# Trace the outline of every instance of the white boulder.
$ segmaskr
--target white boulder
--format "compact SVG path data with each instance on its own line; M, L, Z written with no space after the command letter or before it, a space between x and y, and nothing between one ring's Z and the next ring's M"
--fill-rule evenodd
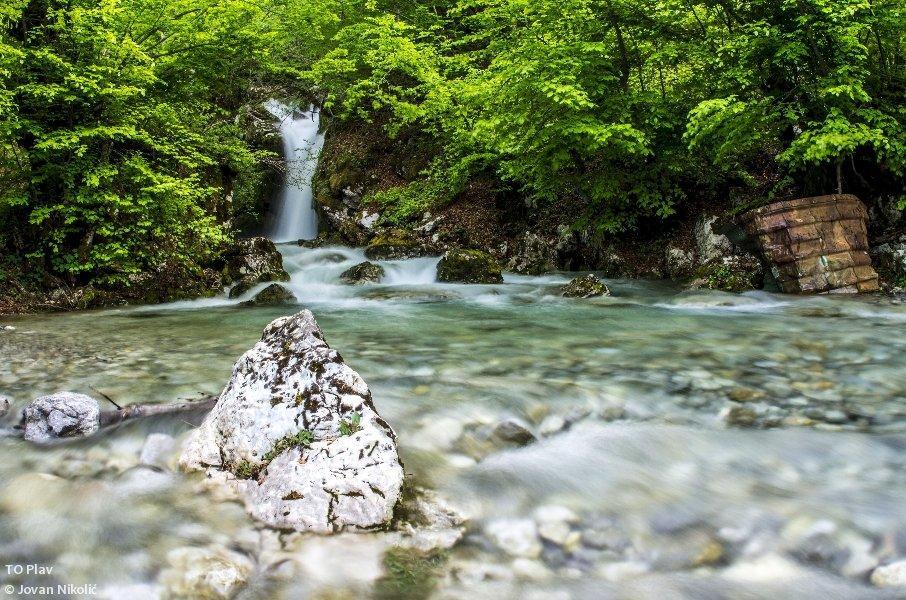
M72 392L61 392L40 397L28 404L23 411L24 437L27 441L46 442L56 438L86 436L95 433L100 425L100 409L97 401L89 396Z
M251 516L275 528L324 533L377 528L389 522L400 494L404 474L392 429L375 410L367 384L327 343L311 312L306 310L268 324L260 341L237 361L231 378L216 405L199 428L190 434L179 461L185 470L205 470L211 481L221 482L243 500Z
M872 584L879 587L906 587L906 560L900 560L889 564L878 567L872 572L870 579Z

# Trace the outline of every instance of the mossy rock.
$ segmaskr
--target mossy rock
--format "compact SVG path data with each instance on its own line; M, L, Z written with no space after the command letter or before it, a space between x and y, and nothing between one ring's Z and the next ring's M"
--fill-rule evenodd
M220 276L215 270L202 268L197 265L181 263L177 261L164 261L145 272L130 274L126 279L97 286L92 290L86 290L83 300L84 307L103 306L126 302L132 304L153 304L200 298L213 297L222 291Z
M376 236L366 248L364 253L369 260L389 260L410 258L421 256L424 252L419 240L413 233L400 229L391 229Z
M607 285L596 276L592 274L588 274L574 279L565 286L562 291L562 296L570 298L587 298L605 296L609 296L611 293Z
M359 285L367 283L377 283L384 277L385 272L382 266L366 261L356 265L345 271L340 275L340 280L346 284L355 285Z
M502 269L496 259L486 252L478 250L466 250L459 249L446 251L438 264L437 277L440 282L493 284L503 282Z
M697 270L695 279L689 287L715 290L736 293L764 288L764 271L762 265L755 257L748 255L734 255L705 264Z
M296 303L296 298L292 292L280 284L273 283L256 294L251 300L241 303L242 306L249 306L253 307L266 306L280 306Z
M283 267L281 255L272 241L262 237L256 237L238 240L233 248L227 255L227 263L223 271L223 278L225 283L230 283L246 279L255 283L269 281L288 281L290 277Z

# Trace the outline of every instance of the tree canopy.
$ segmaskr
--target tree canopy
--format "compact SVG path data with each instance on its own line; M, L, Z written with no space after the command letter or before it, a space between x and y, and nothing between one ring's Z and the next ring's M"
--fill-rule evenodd
M473 176L489 173L531 205L578 198L585 208L575 226L614 232L637 226L639 220L667 218L690 199L729 192L763 199L791 193L850 191L902 194L906 152L906 7L901 0L264 0L6 0L0 11L0 245L22 251L45 268L67 276L118 277L168 257L195 262L215 252L232 233L231 191L267 157L250 139L254 112L270 94L318 100L335 119L379 122L389 137L412 131L435 142L430 168L407 187L384 192L381 198L402 219L460 192Z

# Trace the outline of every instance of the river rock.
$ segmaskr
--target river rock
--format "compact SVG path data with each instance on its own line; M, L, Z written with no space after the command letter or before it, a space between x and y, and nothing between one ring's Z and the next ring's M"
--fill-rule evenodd
M511 556L528 558L532 559L537 558L541 555L542 547L535 522L530 519L499 519L489 523L484 530L487 536L498 548Z
M40 397L28 404L23 411L24 431L24 438L29 441L44 442L63 437L80 437L90 435L98 430L100 423L100 410L98 402L89 396L72 392L59 392L51 395Z
M878 567L871 574L870 580L873 585L880 587L906 587L906 560L902 560Z
M258 283L270 281L288 281L290 277L283 267L281 255L272 241L262 237L255 237L238 240L235 247L227 256L227 263L223 271L223 278L225 283L239 282L231 291L230 297L237 297Z
M689 285L689 289L709 289L736 293L756 289L762 288L764 283L764 270L762 264L753 254L738 254L725 256L700 266L696 271L695 278Z
M487 284L503 282L502 270L496 259L486 252L478 250L453 249L444 253L437 267L437 277L439 281L444 282Z
M525 425L514 419L507 419L497 424L492 431L492 437L502 445L506 445L525 446L536 441L536 437Z
M419 238L409 231L398 229L392 229L377 235L365 249L365 256L371 260L390 260L412 258L423 255L423 251Z
M223 599L232 598L245 584L254 567L252 561L242 554L222 548L205 548L185 547L171 550L167 556L169 566L161 575L161 581L167 589L168 597L185 598Z
M723 258L724 256L733 255L733 245L727 236L714 231L713 226L718 219L716 215L706 215L697 221L694 228L694 234L700 262L705 263Z
M296 303L296 297L288 288L276 283L269 285L259 292L250 300L241 303L242 306L256 307L265 306L280 306Z
M665 252L665 263L668 276L674 279L682 278L691 274L695 266L695 261L693 253L676 246L668 246Z
M871 253L872 263L878 273L889 283L895 285L903 285L902 282L906 282L906 235L901 235L898 241L892 241L875 247L871 249Z
M0 395L0 418L3 418L9 411L11 404L10 400L7 397Z
M557 257L557 242L532 232L526 232L518 242L512 255L507 262L507 270L517 273L529 275L539 275L556 269Z
M231 378L214 408L199 428L190 433L180 460L183 469L206 471L212 486L228 488L244 501L247 511L255 518L274 528L324 533L373 529L389 522L400 495L403 473L392 428L376 412L367 383L327 343L311 312L306 310L276 320L267 326L261 340L236 363Z
M603 296L609 296L611 293L606 284L593 274L588 274L574 279L563 288L562 295L569 298L587 298Z
M340 276L340 280L344 283L352 285L358 285L368 283L376 283L380 281L385 274L384 268L369 261L365 261L354 266L343 272Z

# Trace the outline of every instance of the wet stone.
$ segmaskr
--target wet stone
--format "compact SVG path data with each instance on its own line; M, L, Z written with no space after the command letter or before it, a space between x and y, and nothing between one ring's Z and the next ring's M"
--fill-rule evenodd
M64 437L81 437L93 434L98 430L100 423L100 410L98 402L89 396L72 392L61 392L41 397L33 401L23 409L24 437L28 441L45 442Z
M514 419L508 419L497 424L494 428L492 434L493 438L502 443L518 446L525 446L536 441L534 434L524 425Z
M569 298L579 298L583 299L592 297L609 296L611 293L606 284L593 274L589 274L574 279L562 289L562 296Z
M270 306L278 306L296 304L296 297L288 288L274 282L259 292L250 300L241 303L241 306L251 307Z
M357 285L368 283L377 283L384 277L385 273L384 269L379 265L367 261L358 264L344 271L340 276L340 280L346 284Z

